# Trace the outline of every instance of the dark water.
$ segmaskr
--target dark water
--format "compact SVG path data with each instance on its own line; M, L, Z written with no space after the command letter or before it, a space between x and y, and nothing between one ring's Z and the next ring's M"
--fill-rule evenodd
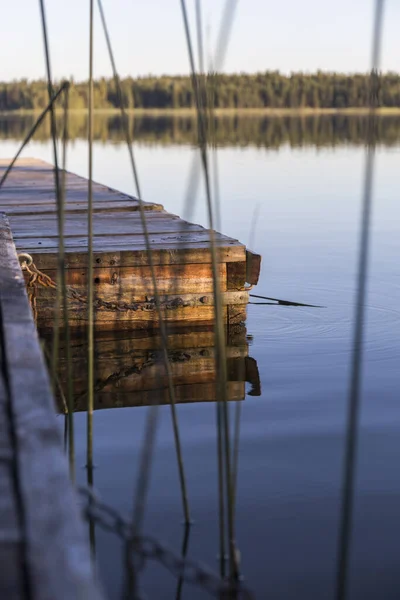
M357 131L355 137L339 128L324 145L319 142L317 121L307 130L306 143L294 144L285 134L270 144L261 126L255 138L243 144L237 139L223 145L218 154L222 204L222 231L248 244L263 256L262 273L256 293L324 306L318 309L250 305L246 330L252 337L250 353L257 361L261 379L261 397L247 396L242 404L236 523L244 579L259 599L333 599L345 417L348 385L364 158L363 138L358 123L347 119L346 131ZM398 599L400 592L399 558L400 554L400 413L398 402L400 383L400 240L399 231L400 147L394 121L386 138L383 133L377 152L374 192L371 265L369 273L361 419L356 488L356 508L351 559L351 599ZM213 402L178 406L191 509L195 522L189 538L189 555L218 569L216 414ZM145 408L122 408L95 412L95 484L105 500L127 514L132 510L134 483L144 428ZM169 407L162 408L144 528L180 551L184 531ZM158 142L156 125L152 144L139 139L135 147L144 199L163 203L166 209L181 215L193 150L189 140L169 144ZM126 149L116 138L109 142L104 139L95 143L95 179L127 192L133 191ZM110 598L117 597L121 579L121 547L112 535L96 531L99 570ZM148 598L176 598L176 580L159 566L145 569L142 582ZM68 169L86 175L86 144L78 137L71 143ZM76 415L78 473L82 483L85 479L85 416ZM51 160L51 149L47 140L34 142L24 154ZM18 136L2 134L0 157L11 156L18 146ZM206 225L202 190L192 220ZM186 584L182 588L182 598L195 600L207 596ZM256 125L240 124L242 130Z

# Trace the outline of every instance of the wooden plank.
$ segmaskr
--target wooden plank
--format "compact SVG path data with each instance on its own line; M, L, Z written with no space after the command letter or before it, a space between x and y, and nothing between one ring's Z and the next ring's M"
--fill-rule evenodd
M94 235L93 240L93 247L94 251L108 251L129 250L133 251L140 250L145 244L145 239L143 233L141 232L136 234L113 236L115 235ZM195 232L181 233L179 231L168 233L149 233L149 242L151 246L164 246L165 244L186 245L190 245L194 243L201 243L206 247L210 245L210 235L207 230ZM55 253L58 249L58 238L40 237L25 237L21 240L17 240L17 248L26 251L35 250L50 249ZM85 235L75 235L70 237L66 237L64 241L66 253L75 248L87 249L88 245L88 237ZM236 241L230 241L220 234L216 234L216 244L223 244L227 246L236 245Z
M21 515L18 512L18 504L16 500L17 490L13 481L15 465L14 456L15 452L14 443L11 433L10 414L10 400L6 391L6 385L3 376L0 374L0 546L4 543L18 543L22 541L21 523L20 520ZM2 372L5 367L3 356L1 362Z
M93 220L94 230L101 225L107 225L110 230L116 225L128 222L133 230L142 229L142 219L139 212L130 211L125 214L115 211L107 204L108 214L101 213L94 215ZM169 224L178 230L184 226L193 224L181 219L177 216L168 214L164 211L158 212L150 212L145 214L146 224L154 224L159 226ZM10 222L15 224L16 227L22 230L32 224L37 225L39 222L42 226L53 227L57 222L57 218L54 212L53 214L27 218L24 216L13 217ZM65 217L65 225L81 226L84 225L87 230L87 214L83 215L70 213L66 210Z
M0 201L8 206L16 206L21 204L27 208L36 206L41 207L52 207L55 214L57 205L54 190L48 191L42 189L31 195L31 191L25 184L18 193L14 193L4 192L4 187L0 197ZM122 205L130 208L132 212L137 212L140 208L139 203L124 195L121 197L116 198L106 193L101 194L97 193L93 200L95 206L102 207L108 207L112 210L114 205ZM65 208L83 207L88 208L88 204L87 199L83 200L80 194L76 194L69 189L65 201ZM143 203L143 209L150 214L156 206L156 211L163 211L162 205Z
M122 215L118 211L114 211L113 207L114 207L113 203L106 203L102 208L108 208L108 213L96 215L93 220L95 224L103 222L108 223L111 219L114 223L115 220L119 221L124 220L127 218L131 221L141 224L141 214L130 209L126 215ZM146 222L162 220L174 221L180 223L187 223L178 216L164 211L152 211L145 214ZM26 218L24 215L20 215L11 219L10 222L21 223L39 222L48 223L52 223L57 220L57 216L54 212L43 216ZM87 224L87 214L83 215L72 213L69 211L65 211L65 221L78 224L84 220ZM129 208L126 204L124 208Z
M15 204L9 204L2 210L6 209L7 215L14 218L24 216L22 217L41 216L54 216L55 209L55 205L49 204L22 205L19 203ZM111 211L122 213L131 212L138 209L134 208L129 204L125 202L118 202L108 203L104 202L100 204L95 202L93 206L93 214L103 213L107 213ZM74 204L68 203L66 206L66 214L71 215L83 216L87 215L87 205L80 203ZM164 210L160 204L159 209L155 208L152 209L151 213L153 217L159 214L164 214Z
M108 212L94 215L93 219L94 227L105 224L110 227L110 223L120 224L128 221L131 226L136 226L136 228L142 228L142 221L140 213L130 210L125 213L121 213L112 209L114 208L107 203L106 207ZM51 214L36 216L32 216L28 218L23 215L16 216L10 219L10 223L14 223L16 228L21 230L31 224L40 224L53 226L57 221L57 217L54 212ZM194 225L175 216L164 211L156 212L153 211L145 214L146 224L154 223L155 225L170 224L174 224L177 229L182 225L187 224ZM65 224L79 225L83 223L87 226L87 212L84 215L72 213L65 211Z
M1 566L0 583L0 596L2 599L23 600L27 598L24 587L24 579L22 574L23 570L23 565L21 557L23 545L22 542L15 542L2 540L0 543L0 562Z
M146 297L154 294L150 267L144 266L138 267L105 267L101 269L96 269L94 281L94 292L96 297L130 302L134 300L144 301ZM154 273L156 278L158 294L162 295L195 294L199 295L213 292L213 284L212 267L210 263L198 264L158 265L154 266ZM82 295L86 295L88 282L87 269L69 269L66 273L66 283ZM222 291L226 291L226 263L219 263L218 272ZM54 296L54 290L38 286L38 297ZM54 270L45 270L44 272L55 281L58 273ZM203 304L209 302L205 300Z
M186 263L194 264L211 262L211 252L208 244L202 242L177 244L167 243L152 248L153 265L164 264L179 264ZM131 267L148 265L148 254L145 244L137 244L135 250L130 249L111 251L94 251L94 267L112 266ZM217 247L218 262L228 262L243 261L245 257L245 247L240 245L227 246L223 242ZM42 248L31 253L37 266L42 270L57 268L58 259L53 249ZM87 253L80 248L74 248L70 247L66 253L65 259L66 263L66 269L81 268L86 268L88 263ZM18 251L23 252L25 247L17 244Z
M126 318L137 322L152 320L158 315L152 296L135 298L132 302L116 296L108 296L102 295L99 302L110 302L112 306L95 306L94 313L96 320L115 322L117 312L119 315L118 320L122 319L122 313L126 313ZM193 310L193 314L206 314L201 309L214 307L214 298L212 293L165 295L160 296L163 318L166 322L174 322L178 316L189 315L189 307ZM39 315L50 320L54 319L54 310L55 294L53 289L43 288L37 295L37 308ZM243 310L248 302L248 292L235 292L229 291L222 294L221 300L224 307L234 306ZM87 303L68 298L70 321L76 323L85 322L87 318ZM207 315L213 312L207 310ZM95 303L97 299L95 295Z
M26 201L27 195L26 193L29 188L29 198L33 204L46 194L54 198L54 178L53 167L46 163L32 159L19 159L7 179L1 191L0 198L0 211L6 205L8 200L16 199L21 195ZM87 203L87 199L88 183L86 179L77 175L67 172L66 175L66 202L73 194L76 199L78 198ZM134 205L139 206L138 199L93 181L93 197L95 201L103 198L108 200L113 199L118 200L125 199L130 201ZM2 173L7 167L10 161L0 160L0 178ZM147 210L160 210L160 205L155 205L151 203L147 203Z
M103 236L116 238L116 244L124 236L134 240L138 236L143 236L143 229L141 223L130 223L128 217L127 213L122 221L113 221L111 232L109 223L94 224L93 232L95 237ZM18 243L22 244L24 239L34 238L39 226L43 238L54 238L58 240L58 229L55 221L51 224L36 222L22 225L11 221L14 240ZM156 221L148 220L147 224L147 228L150 234L188 234L206 231L200 225L182 223L180 227L170 220ZM74 238L77 236L86 236L87 232L87 222L83 220L78 225L67 221L65 225L64 238Z
M4 369L2 345L0 341L0 562L1 566L0 575L0 598L12 598L18 600L24 598L24 583L25 577L24 564L23 541L20 515L18 510L17 491L14 484L14 477L15 467L13 443L11 437L9 418L9 400L4 379L2 374Z
M246 281L248 284L255 285L258 283L260 273L261 265L261 256L253 252L246 248Z
M56 419L48 378L35 327L31 316L24 282L19 266L7 219L0 213L0 306L2 338L2 359L7 371L8 389L12 430L15 441L15 454L18 489L24 516L24 559L29 576L30 597L39 600L52 600L56 598L96 599L103 597L94 581L87 539L80 517L76 496L72 489L58 425ZM7 581L8 571L1 568L0 579Z
M244 261L242 262L232 262L228 263L227 268L227 288L231 290L238 290L242 289L245 285L246 281L246 262Z

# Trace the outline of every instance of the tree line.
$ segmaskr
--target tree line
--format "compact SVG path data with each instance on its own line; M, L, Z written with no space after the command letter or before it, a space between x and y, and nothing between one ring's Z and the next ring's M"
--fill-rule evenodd
M292 147L312 146L317 147L330 147L346 144L363 146L369 138L369 120L367 115L320 114L315 116L297 116L273 117L257 116L237 118L231 115L219 116L214 119L213 129L216 143L219 147L230 146L243 147L252 146L277 149L286 143ZM188 145L193 146L197 144L197 120L189 116L168 115L152 117L131 115L129 122L130 133L135 143L143 145ZM93 135L97 143L125 144L125 133L120 116L100 113L94 119ZM18 114L0 116L0 140L23 140L35 122L35 116L28 114ZM378 145L393 146L400 143L400 115L387 115L376 118L374 139ZM70 140L87 139L88 121L86 113L75 113L69 120L69 136ZM46 119L35 134L35 140L40 142L51 139L50 120ZM61 132L63 123L62 114L57 114L57 128Z
M370 76L366 74L347 74L320 72L312 74L297 73L285 75L277 71L269 71L264 73L252 74L218 74L211 78L215 108L224 109L261 108L323 109L364 108L368 106L370 95ZM185 76L167 76L155 77L149 76L134 79L130 77L121 80L123 100L126 108L157 109L190 109L195 107L195 99L190 78ZM48 101L46 80L29 81L24 79L10 82L0 82L0 111L29 110L42 110ZM396 73L385 73L378 76L378 105L382 107L400 107L400 75ZM113 79L102 78L94 82L94 105L96 109L110 109L119 108L118 96ZM69 106L73 109L86 109L88 104L88 83L71 80Z

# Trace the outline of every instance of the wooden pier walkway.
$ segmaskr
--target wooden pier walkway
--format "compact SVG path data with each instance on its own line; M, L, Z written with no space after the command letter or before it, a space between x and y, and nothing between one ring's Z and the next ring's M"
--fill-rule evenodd
M0 213L0 566L0 598L18 600L91 599L96 600L103 597L93 578L88 541L80 518L76 496L69 479L67 462L63 453L60 433L55 414L48 378L15 248L6 216Z
M97 600L103 597L93 575L87 536L84 531L74 490L70 481L37 329L44 336L53 328L55 289L38 285L35 278L21 271L17 254L28 253L41 273L52 281L56 279L59 245L53 171L51 165L35 160L19 160L0 192L0 597L21 600ZM159 358L159 331L150 332L157 322L148 257L136 199L94 183L94 275L96 332L95 363L96 375L96 408L164 403L168 401L167 386ZM215 356L213 332L214 308L210 244L210 231L168 213L159 204L145 204L152 254L164 317L168 324L168 350L178 402L215 400ZM87 228L87 180L67 172L66 182L65 242L67 283L73 294L68 296L70 324L75 325L72 340L76 410L82 410L86 383L86 346L79 342L80 329L87 326L86 294L88 251ZM244 321L248 299L247 284L257 284L261 257L250 252L237 241L216 232L219 278L226 326L234 326ZM248 357L248 348L243 327L238 341L227 343L228 399L241 400L245 395L245 381L252 379L254 394L258 395L259 379L255 362ZM65 367L62 342L59 375L62 384ZM117 329L130 330L117 339L110 334ZM33 320L32 297L37 303L37 324ZM0 161L0 179L9 162ZM196 332L183 329L194 325L198 328Z
M95 319L98 326L111 329L140 327L145 328L157 325L157 314L145 241L140 216L138 200L99 184L94 184L93 246L94 252ZM214 318L213 284L210 245L210 232L199 225L189 223L165 211L161 205L146 203L145 208L153 260L164 320L171 323L185 325L199 325L212 322ZM18 161L0 191L0 210L8 215L17 251L31 254L37 268L55 280L59 246L53 168L48 164L34 159L23 159ZM74 326L85 325L87 317L85 298L87 287L88 240L87 235L87 180L67 172L66 179L65 244L67 283L76 293L69 300L69 320ZM260 257L248 251L242 243L215 232L224 316L227 324L244 321L248 299L246 284L257 284L260 268ZM53 324L55 289L35 285L39 328L51 328ZM0 161L0 178L8 164L6 161Z

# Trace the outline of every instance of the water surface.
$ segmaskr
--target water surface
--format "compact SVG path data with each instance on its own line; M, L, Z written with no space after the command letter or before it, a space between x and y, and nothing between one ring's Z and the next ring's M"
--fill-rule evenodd
M218 154L223 232L246 243L263 256L262 273L255 293L324 306L320 308L249 306L247 330L251 337L250 353L257 361L261 379L261 396L248 396L241 404L240 446L236 522L242 569L246 582L261 600L333 599L341 474L355 291L355 282L365 149L362 124L347 117L344 121L310 122L272 123L263 121L237 124L236 134L222 136ZM400 159L399 126L397 120L381 122L375 174L371 258L366 313L361 421L356 488L356 508L351 561L351 598L396 600L400 592L398 561L400 550L400 478L398 474L400 419L398 404L400 345L400 249L399 220ZM200 559L217 570L218 543L215 403L195 403L178 406L191 509L195 523L189 538L189 557ZM119 408L95 413L95 485L105 500L128 515L132 511L134 482L144 428L146 408ZM161 203L176 215L185 213L184 199L193 155L193 139L184 123L171 129L170 125L145 123L146 135L138 135L135 147L144 200ZM145 527L180 552L184 530L169 406L161 411ZM107 126L94 145L94 176L97 181L129 193L135 193L126 149L114 129ZM96 530L99 569L110 598L117 597L121 579L121 547L114 537ZM145 569L142 582L148 598L176 598L176 579L158 566ZM13 116L13 127L0 120L0 158L13 156L27 126ZM87 149L82 132L70 143L68 169L86 176ZM85 481L85 415L76 415L78 475ZM45 135L30 144L23 155L52 160L50 143ZM202 184L191 220L207 226ZM185 584L180 597L193 600L207 596ZM297 131L297 137L282 132Z

